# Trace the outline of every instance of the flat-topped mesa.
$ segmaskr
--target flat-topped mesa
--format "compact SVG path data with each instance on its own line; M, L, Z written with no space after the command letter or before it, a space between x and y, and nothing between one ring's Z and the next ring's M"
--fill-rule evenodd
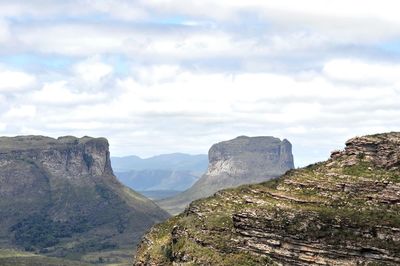
M237 138L215 144L209 149L209 163L207 172L190 188L172 198L162 200L158 202L160 206L172 214L176 214L184 210L187 205L194 200L209 196L222 189L234 187L246 184L258 183L281 176L289 170L294 168L292 150L292 146L288 140L281 140L277 138L268 136L251 137L243 136Z
M13 159L28 160L44 167L50 174L60 178L80 178L84 176L108 176L113 175L110 161L109 146L108 141L104 138L98 138L86 137L78 138L70 136L60 137L56 139L42 136L19 136L14 138L8 137L0 137L0 159Z
M283 174L287 171L294 168L293 157L291 151L292 147L289 141L271 137L253 137L241 136L231 140L221 142L213 145L209 151L209 167L207 173L199 182L203 180L215 186L208 195L210 195L220 189L237 186L244 184L255 183L265 181L273 177L277 177Z
M332 153L331 158L334 159L343 160L343 165L346 166L354 165L360 160L371 162L376 166L390 170L395 170L400 168L400 132L390 132L392 133L379 134L353 138L347 141L345 149L342 151L336 151Z
M155 204L141 195L123 186L114 175L111 167L108 141L103 138L95 138L87 137L79 138L68 136L56 139L42 136L20 136L15 138L5 137L0 137L0 248L21 247L54 256L80 256L89 252L101 251L108 247L116 249L136 244L140 236L152 225L165 219L169 216Z
M210 166L217 163L217 162L228 161L239 164L235 167L244 171L249 170L256 170L252 167L255 166L266 168L269 175L273 174L280 175L289 169L294 168L293 158L291 150L292 148L290 142L284 138L283 142L279 139L274 137L253 137L241 136L232 140L220 142L212 146L209 151L209 158Z

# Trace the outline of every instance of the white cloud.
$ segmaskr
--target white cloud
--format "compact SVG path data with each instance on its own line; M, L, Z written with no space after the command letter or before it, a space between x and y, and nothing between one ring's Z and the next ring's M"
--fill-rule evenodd
M108 0L104 1L86 1L91 6L93 10L107 14L114 18L129 21L133 21L145 19L149 17L148 13L135 2L128 0Z
M146 67L143 67L137 66L132 69L134 74L138 77L139 81L147 83L160 82L167 82L175 79L178 74L178 73L182 71L177 65L171 65L161 64L163 65L158 65Z
M31 105L21 105L23 106L19 106L13 107L3 115L7 119L24 119L31 118L35 117L35 116L37 112L36 107Z
M102 79L112 73L113 69L113 67L100 61L98 57L94 57L86 60L75 65L74 70L81 80L82 80L88 83L93 84L98 83Z
M95 14L101 14L104 16L109 16L113 18L127 20L135 20L142 19L147 17L147 12L134 2L129 0L110 0L96 1L84 0L80 1L74 0L59 2L44 0L33 0L29 1L17 0L11 1L0 1L0 16L9 17L20 17L27 16L35 18L58 18L61 16L80 17L88 15L89 16ZM81 7L85 5L85 9Z
M265 22L267 27L279 26L279 30L283 31L303 29L307 31L318 32L335 40L357 43L369 41L375 43L379 40L391 38L400 36L400 19L396 11L400 6L399 1L393 0L373 1L354 0L350 1L342 0L333 1L325 0L307 0L297 1L287 0L275 1L253 0L237 0L233 1L227 0L213 1L209 0L183 1L178 0L160 1L141 1L143 5L164 14L178 14L202 19L206 18L215 20L219 23L224 23L232 22L240 25L242 19L251 26L252 20L248 23L249 15L258 23Z
M44 25L29 27L23 27L16 31L17 36L16 37L21 45L27 49L33 49L36 51L44 53L52 53L70 55L84 55L82 56L101 54L99 53L124 50L124 43L128 38L129 36L126 31L117 31L110 27L99 27L95 25L87 24L80 25L78 24L58 24L54 25Z
M0 44L3 43L7 42L10 39L11 35L9 28L9 26L7 22L0 19Z
M184 60L214 60L220 58L221 63L225 60L231 58L246 59L247 65L253 61L266 56L273 57L286 56L290 54L307 54L312 49L325 49L346 43L339 38L331 38L316 32L309 32L302 30L298 32L284 31L270 31L266 29L250 36L240 36L237 32L227 31L207 27L201 30L194 30L169 28L165 29L161 27L153 29L146 28L121 26L111 27L107 24L78 23L73 24L63 24L32 26L28 25L17 30L14 37L19 41L21 49L61 55L92 57L87 64L96 62L96 54L118 53L140 61L172 64Z
M215 142L241 134L256 135L274 135L288 138L301 147L313 145L319 140L321 147L335 148L354 132L371 132L375 129L396 127L400 111L398 104L400 96L395 85L396 79L392 79L393 83L378 83L374 86L362 83L354 85L354 80L337 83L337 77L333 79L332 61L328 61L325 65L323 74L316 73L303 79L284 74L262 73L244 73L232 75L191 72L175 65L161 65L157 67L144 67L134 73L142 73L139 80L132 77L116 80L114 86L108 89L113 91L113 97L94 91L90 94L85 92L73 91L67 81L62 81L45 84L42 89L28 96L29 101L38 105L36 113L41 119L28 128L39 130L45 128L50 132L71 133L85 135L101 135L109 137L112 142L137 132L135 144L123 146L116 150L119 154L136 153L149 154L154 151L154 143L161 151L182 146L183 151L196 152L205 152L209 145ZM343 66L350 77L357 77L358 69ZM394 73L398 65L385 65L388 73ZM361 75L373 76L377 70L373 67ZM194 136L206 139L197 143L191 140ZM151 146L143 147L149 138L153 139ZM178 144L180 139L188 140L187 144ZM360 60L359 64L368 65ZM321 141L322 135L327 141Z
M0 129L6 134L84 135L103 136L110 138L112 153L123 154L152 155L156 153L181 151L194 153L205 152L212 143L242 135L273 135L293 141L298 162L302 164L327 157L330 150L340 147L349 136L400 129L400 65L396 61L396 54L382 53L386 40L395 42L400 35L400 20L396 1L329 1L323 0L283 1L210 1L130 1L126 0L84 1L15 0L0 2L0 41L5 67L0 69ZM64 66L52 65L53 56L67 62Z
M364 62L359 60L345 59L335 59L325 64L323 71L328 77L340 81L351 82L367 84L374 84L378 83L383 84L396 85L400 87L400 64L394 64L370 62Z
M233 41L231 34L219 31L197 32L187 32L183 34L179 31L171 29L142 29L133 27L119 26L115 28L105 24L76 23L74 24L63 24L32 26L21 27L16 32L16 38L23 49L34 50L43 53L52 53L73 56L93 56L104 53L119 53L127 55L133 58L140 58L144 60L154 59L159 60L168 59L175 62L180 59L222 56L241 54L246 51L251 54L255 53L253 48L258 40L253 39L249 40L239 40ZM261 52L265 51L267 49L262 49ZM258 50L256 54L261 53Z
M342 43L359 43L366 42L375 43L380 40L400 37L400 19L396 11L400 7L398 1L392 0L375 1L371 0L365 1L359 0L345 1L311 0L293 1L289 0L275 1L241 0L231 1L227 0L213 1L209 0L193 1L170 0L166 1L129 1L125 0L85 1L85 9L80 8L81 2L71 0L60 2L38 0L34 1L1 1L0 6L0 13L5 17L20 17L27 16L41 20L49 19L53 23L34 25L20 23L18 29L20 42L28 47L34 47L42 52L54 52L75 55L82 55L82 49L86 51L85 56L111 50L128 50L133 46L139 46L135 50L140 51L139 47L147 44L147 38L136 38L137 34L142 37L144 32L149 33L151 39L158 39L155 43L150 39L152 49L156 50L169 49L175 49L168 43L160 42L156 35L161 34L167 29L163 25L153 26L165 19L176 19L176 23L187 27L211 29L217 28L229 31L235 26L239 25L250 30L259 23L266 25L262 31L270 33L275 29L279 32L292 32L301 31L311 33L314 42L327 38L331 41ZM53 20L64 16L68 17L111 18L116 21L108 22L109 29L95 30L97 22L90 25L84 22L62 23ZM152 26L144 28L139 24L131 25L136 31L126 30L125 21L136 21L153 22ZM182 44L184 49L193 49L192 45L200 44L204 41L196 42L196 35L193 40ZM285 45L287 41L278 37L276 41ZM215 37L215 32L208 32L207 36ZM242 33L233 30L233 34L237 36ZM253 20L244 22L241 20L249 20L250 16ZM205 42L212 44L212 39ZM225 41L215 38L217 42Z
M19 71L13 71L4 69L0 69L0 92L13 92L26 90L30 88L35 84L36 80L35 76L34 76L30 74Z
M229 75L192 73L180 70L173 80L167 82L139 83L131 78L121 81L119 86L124 89L122 94L106 107L117 110L114 119L120 117L131 126L118 126L119 131L147 131L146 135L137 137L139 143L154 135L161 134L170 140L179 135L179 139L188 139L195 134L200 134L211 143L241 134L258 135L274 135L288 138L300 146L310 147L316 145L325 152L318 155L322 159L327 156L330 150L341 146L345 140L356 132L373 133L375 129L396 129L400 109L394 103L400 101L400 94L391 86L377 86L342 84L325 78L325 74L302 80L285 75L266 73ZM105 106L96 106L89 119L93 119L100 110L106 112ZM200 145L189 141L188 146L192 145L190 151L197 152L201 151ZM167 150L167 141L159 139L157 147ZM301 156L308 156L306 150L296 152ZM313 155L304 159L300 163L310 162ZM389 107L390 112L383 112L378 110L385 110ZM139 150L151 149L137 146ZM115 135L114 141L119 137ZM83 110L77 110L77 114ZM174 146L179 146L176 142Z
M41 90L33 92L30 96L30 100L36 103L43 104L59 106L67 105L71 105L90 104L99 102L104 101L107 97L107 95L103 93L97 93L75 92L71 91L67 86L67 81L56 81L58 82L46 83Z

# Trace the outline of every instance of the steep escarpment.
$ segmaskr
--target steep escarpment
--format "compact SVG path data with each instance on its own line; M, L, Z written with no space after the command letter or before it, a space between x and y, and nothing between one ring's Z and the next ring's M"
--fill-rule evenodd
M300 169L292 170L280 178L256 185L248 185L218 192L212 197L193 202L184 213L152 228L142 241L136 259L136 265L171 265L175 263L184 265L400 265L400 133L387 133L354 138L348 141L345 150L333 152L329 160Z
M235 187L244 184L249 184L262 182L281 175L294 167L291 143L285 139L282 141L273 137L251 137L241 136L234 139L218 143L212 146L209 151L209 165L207 173L202 176L191 188L180 194L172 198L166 199L158 202L159 205L173 214L181 212L188 204L194 200L209 196L221 189Z
M123 186L115 179L111 166L107 139L84 137L85 138L63 137L56 139L39 136L22 136L13 138L4 137L0 138L0 247L18 248L56 256L76 258L91 252L132 247L138 240L142 233L152 225L165 219L169 216L153 203L135 192Z

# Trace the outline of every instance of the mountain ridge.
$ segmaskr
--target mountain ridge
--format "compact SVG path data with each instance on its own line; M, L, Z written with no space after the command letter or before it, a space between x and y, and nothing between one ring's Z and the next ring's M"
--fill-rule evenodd
M143 238L136 256L135 265L171 265L175 264L196 265L371 265L398 265L400 261L400 183L400 131L353 138L346 142L346 148L342 151L334 151L329 159L300 169L291 170L281 177L267 182L219 191L214 196L192 202L185 212L163 223L153 227Z

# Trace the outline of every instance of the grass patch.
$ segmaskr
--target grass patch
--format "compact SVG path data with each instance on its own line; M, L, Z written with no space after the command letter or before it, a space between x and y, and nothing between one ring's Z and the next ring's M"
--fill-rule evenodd
M22 251L10 249L0 249L0 265L5 266L90 266L91 264L76 261L72 261L58 258L44 256Z

